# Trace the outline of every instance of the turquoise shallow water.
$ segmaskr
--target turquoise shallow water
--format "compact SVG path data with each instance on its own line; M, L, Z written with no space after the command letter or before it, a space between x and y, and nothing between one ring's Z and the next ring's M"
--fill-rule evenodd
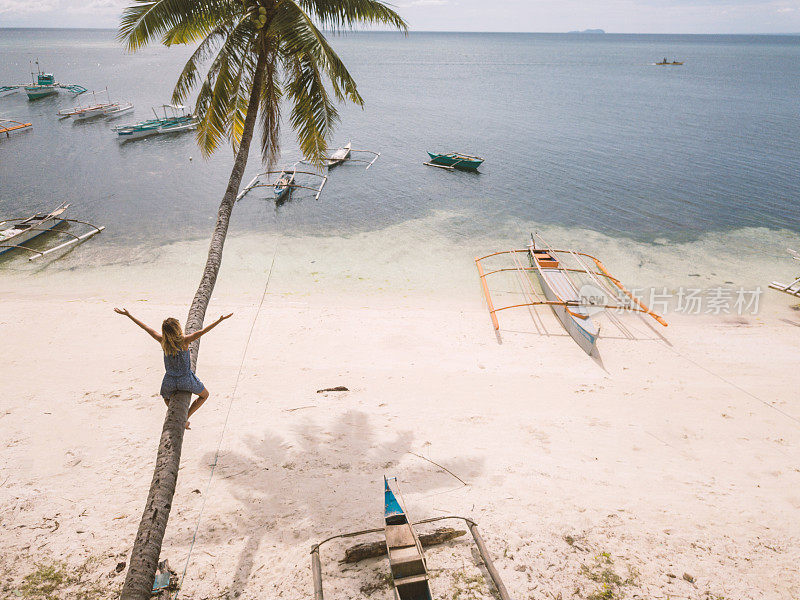
M255 193L236 208L232 234L279 228L284 234L339 235L380 230L411 220L437 229L432 234L459 241L507 235L532 224L605 234L647 244L657 240L688 242L738 229L779 232L781 244L788 232L800 230L800 158L797 90L800 86L800 38L787 36L703 36L504 34L418 34L360 33L334 38L334 43L358 82L367 107L344 107L333 145L346 142L383 153L369 172L352 165L334 170L319 202L302 192L278 208ZM230 170L231 152L224 148L208 161L201 159L191 134L147 139L120 145L104 120L79 124L56 119L55 112L74 103L67 94L31 102L20 93L0 97L0 117L32 121L34 130L0 142L0 214L14 217L65 200L73 202L72 215L107 225L106 233L91 242L93 260L103 261L103 249L133 245L141 248L208 236ZM110 30L0 30L0 82L24 82L35 58L62 83L78 83L136 103L135 121L146 118L151 107L166 101L189 49L154 46L134 55L125 53ZM450 173L421 166L427 149L458 150L485 156L481 174ZM300 158L289 128L284 131L282 165ZM651 63L665 56L687 61L684 67L655 67ZM259 157L254 151L244 181L256 172Z

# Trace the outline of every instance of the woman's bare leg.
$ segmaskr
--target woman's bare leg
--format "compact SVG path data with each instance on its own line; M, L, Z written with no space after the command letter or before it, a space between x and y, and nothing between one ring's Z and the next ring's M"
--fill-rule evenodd
M187 418L186 429L190 429L190 424L188 420L203 404L207 400L209 396L208 390L205 387L201 392L198 397L191 405L188 412Z

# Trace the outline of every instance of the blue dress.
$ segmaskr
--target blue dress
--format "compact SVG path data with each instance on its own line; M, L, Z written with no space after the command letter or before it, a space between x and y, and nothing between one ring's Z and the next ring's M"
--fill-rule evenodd
M200 394L205 387L192 370L191 366L189 350L187 349L171 355L165 353L164 358L165 374L163 378L160 393L165 400L169 400L172 395L177 391L186 391L196 394Z

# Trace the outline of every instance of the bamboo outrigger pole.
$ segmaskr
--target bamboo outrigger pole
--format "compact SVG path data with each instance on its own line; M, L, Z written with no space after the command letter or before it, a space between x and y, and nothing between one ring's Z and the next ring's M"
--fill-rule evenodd
M502 268L485 272L481 264L481 260L504 254L529 253L528 249L522 250L510 250L497 252L474 259L478 270L484 295L493 325L495 330L499 330L499 323L495 313L500 311L518 307L547 305L563 306L570 314L583 319L588 318L588 316L569 310L569 306L580 306L579 302L564 301L564 300L530 302L495 308L490 293L486 279L489 275L506 271L537 271L540 267L522 267ZM592 304L592 308L615 309L621 308L635 312L647 314L663 326L668 326L667 322L659 315L652 311L631 292L625 288L621 281L610 274L599 259L591 255L585 253L566 250L559 250L547 249L551 252L584 256L593 260L600 272L594 272L587 269L580 269L559 267L561 270L605 277L637 306L626 306L603 304Z

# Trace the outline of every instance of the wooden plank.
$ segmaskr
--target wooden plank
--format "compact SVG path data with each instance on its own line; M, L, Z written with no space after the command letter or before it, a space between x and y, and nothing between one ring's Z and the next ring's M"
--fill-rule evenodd
M416 546L401 548L389 548L389 559L392 575L394 579L425 574L426 570L423 558Z
M412 546L416 546L416 541L412 530L410 524L403 524L399 525L387 525L385 530L386 536L386 545L390 548L396 548Z
M384 556L387 554L387 547L385 541L360 543L346 549L344 557L340 562L345 563L356 563L362 560ZM465 530L459 530L449 527L441 527L430 533L423 533L419 535L419 540L423 548L434 545L442 544L467 534Z

